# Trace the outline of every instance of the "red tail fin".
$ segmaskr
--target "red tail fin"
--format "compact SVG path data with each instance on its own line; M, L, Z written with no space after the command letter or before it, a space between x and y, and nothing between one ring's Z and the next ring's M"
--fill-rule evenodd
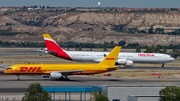
M52 53L51 54L64 59L71 60L72 60L68 54L55 42L49 34L43 34L44 41L46 45L48 52Z

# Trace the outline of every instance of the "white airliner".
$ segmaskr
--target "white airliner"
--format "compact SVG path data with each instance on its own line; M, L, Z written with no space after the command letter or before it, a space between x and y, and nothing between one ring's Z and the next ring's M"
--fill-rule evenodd
M48 53L49 53L60 58L73 61L88 62L98 62L102 61L102 59L110 52L98 52L80 51L67 51L62 49L52 38L49 34L43 34L44 39L47 49ZM123 65L125 67L129 67L133 65L133 63L157 63L162 64L162 66L163 68L165 63L174 61L174 58L169 55L165 54L157 53L129 53L121 52L118 56L118 58L116 62L116 65Z

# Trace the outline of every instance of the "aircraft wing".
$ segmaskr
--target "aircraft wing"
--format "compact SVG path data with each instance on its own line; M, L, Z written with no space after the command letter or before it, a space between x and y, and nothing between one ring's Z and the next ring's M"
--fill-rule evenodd
M61 73L62 75L66 75L64 74L69 75L74 75L78 73L83 72L83 70L68 70L64 71L51 71L54 72Z

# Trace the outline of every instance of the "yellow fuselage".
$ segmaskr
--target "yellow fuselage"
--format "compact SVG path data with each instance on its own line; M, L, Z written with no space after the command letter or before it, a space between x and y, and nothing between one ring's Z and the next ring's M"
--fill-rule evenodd
M17 65L13 65L8 68L9 69L4 70L4 73L7 74L24 75L22 74L26 75L33 74L31 75L37 74L41 75L42 74L49 74L54 71L61 72L59 73L64 72L70 72L79 71L74 73L77 75L86 75L102 73L112 71L119 69L119 67L117 66L112 66L96 64L15 64Z

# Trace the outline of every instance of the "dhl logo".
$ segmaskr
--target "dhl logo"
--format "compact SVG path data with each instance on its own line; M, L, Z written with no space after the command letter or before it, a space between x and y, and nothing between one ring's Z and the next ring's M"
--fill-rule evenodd
M116 60L113 58L106 58L106 60Z
M41 67L20 67L20 72L42 72Z

